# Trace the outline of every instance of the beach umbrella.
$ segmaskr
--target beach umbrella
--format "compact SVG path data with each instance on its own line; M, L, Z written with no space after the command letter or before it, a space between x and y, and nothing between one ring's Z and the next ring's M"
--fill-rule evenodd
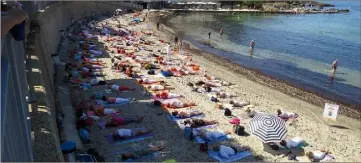
M284 139L285 135L287 132L285 121L280 118L276 116L259 113L253 117L253 119L249 122L251 130L251 133L261 139L262 142L266 143L275 142L279 142Z

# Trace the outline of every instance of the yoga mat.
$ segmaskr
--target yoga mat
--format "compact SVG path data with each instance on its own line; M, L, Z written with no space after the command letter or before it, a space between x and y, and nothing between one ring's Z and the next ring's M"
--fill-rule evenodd
M97 123L98 125L101 129L105 129L106 127L106 122L108 121L103 120L105 121L101 121Z
M110 135L106 135L105 137L107 140L109 144L124 144L126 143L139 141L144 140L148 138L151 138L152 136L152 132L142 135L129 138L125 139L118 140L114 140L111 134Z
M189 118L177 118L171 115L167 115L167 118L172 121L177 121L187 119ZM189 117L190 118L202 118L206 115L202 114L200 115Z
M238 153L234 155L229 157L230 158L225 158L223 157L217 152L213 150L208 150L208 152L209 156L219 161L220 162L231 162L240 160L251 155L253 155L248 151L238 152Z
M121 103L111 104L107 102L105 102L101 100L96 100L96 103L99 105L101 105L105 107L113 107L125 105L130 103L130 101L125 102Z
M213 141L208 141L208 144L212 144L222 141L228 140L229 136L227 135L225 136L223 136L216 139L211 140ZM205 140L199 136L196 136L193 141L196 143L201 144L205 143Z

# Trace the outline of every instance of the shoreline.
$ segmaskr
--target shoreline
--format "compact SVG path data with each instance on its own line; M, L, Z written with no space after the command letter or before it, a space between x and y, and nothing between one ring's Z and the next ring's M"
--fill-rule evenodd
M332 103L336 104L340 106L339 114L344 115L348 117L357 119L361 119L361 106L353 104L349 104L344 102L327 98L322 95L303 88L287 81L279 79L263 73L255 69L247 68L239 64L233 62L223 57L219 56L215 54L204 52L202 50L188 42L189 41L184 40L184 44L185 50L191 52L196 55L200 56L210 62L215 63L221 66L229 69L235 73L244 76L250 80L274 89L283 93L317 106L324 107L325 103ZM163 28L167 31L159 31L167 36L171 40L173 40L175 33L171 28L162 24ZM167 16L171 16L173 13L167 14L162 12L163 16L162 21L166 21L168 19ZM149 22L154 24L154 19Z
M221 10L203 9L168 9L166 10L172 11L191 12L225 12L244 13L264 13L283 14L331 14L344 13L348 13L351 11L347 9L337 9L329 11L330 10L322 11L317 10L315 11L311 10L306 12L297 12L293 10L284 10L272 11L253 9L241 9L225 10Z

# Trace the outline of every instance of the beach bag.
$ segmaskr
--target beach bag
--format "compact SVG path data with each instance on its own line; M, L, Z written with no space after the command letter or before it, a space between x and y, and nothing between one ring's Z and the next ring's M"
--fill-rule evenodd
M236 118L234 118L228 122L235 125L239 125L240 123L240 119Z
M185 131L184 129L185 134L186 135L184 135L186 139L191 140L193 139L193 128L189 127L185 127Z
M148 71L149 76L150 75L154 75L155 73L156 72L152 69Z
M233 128L233 132L238 135L241 136L243 136L245 134L244 129L246 129L242 126L238 125L234 125Z
M205 152L208 151L208 142L207 141L204 143L200 144L200 150L201 152Z
M211 99L212 102L218 102L218 99L216 97L212 96Z
M232 116L232 113L230 109L226 108L224 112L224 115L227 116Z

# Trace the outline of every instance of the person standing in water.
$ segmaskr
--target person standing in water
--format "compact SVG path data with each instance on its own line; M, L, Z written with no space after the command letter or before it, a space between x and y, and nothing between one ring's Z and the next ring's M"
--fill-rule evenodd
M223 33L223 28L221 28L220 30L220 34L222 37Z
M175 47L178 42L178 37L176 35L174 41L175 43Z
M338 59L334 59L336 60L332 63L332 73L335 74L336 70L338 67Z
M252 49L254 49L255 43L255 41L253 39L250 43L251 50Z
M160 22L157 22L156 26L157 24L157 30L159 30Z
M209 38L208 43L210 45L211 32L208 33Z
M170 43L167 43L166 50L167 55L169 56L171 52L171 48Z
M182 48L182 44L183 46L182 41L182 39L180 39L178 43L178 54L182 55L181 54L182 50L181 52Z

